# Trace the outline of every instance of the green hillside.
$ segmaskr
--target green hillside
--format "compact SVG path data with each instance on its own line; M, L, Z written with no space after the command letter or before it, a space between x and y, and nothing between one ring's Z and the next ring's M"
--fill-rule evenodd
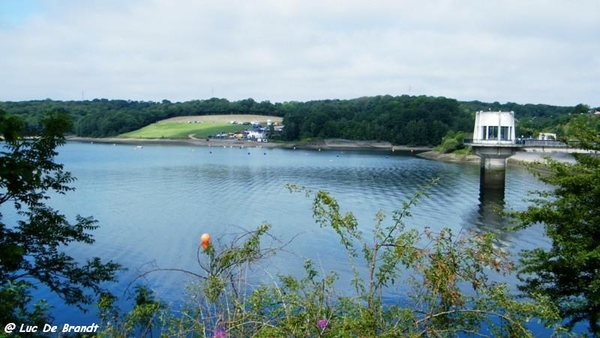
M282 118L274 116L254 115L207 115L202 116L190 116L171 118L154 123L137 130L119 135L122 138L141 138L156 139L160 138L175 139L186 139L191 136L197 138L205 138L222 133L242 131L251 127L249 122L257 122L266 127L268 121L280 123ZM239 124L231 124L232 120L238 122ZM241 124L246 122L246 125Z
M204 123L192 124L177 122L157 122L140 129L127 133L119 135L119 137L126 138L142 138L155 139L159 138L178 139L187 139L191 135L197 138L204 138L223 132L233 132L241 129L242 126L238 125L233 125L226 123L218 123L212 124Z

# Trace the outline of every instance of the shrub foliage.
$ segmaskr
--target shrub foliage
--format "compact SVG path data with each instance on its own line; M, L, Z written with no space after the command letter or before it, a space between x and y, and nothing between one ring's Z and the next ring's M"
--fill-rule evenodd
M198 251L201 274L195 274L198 282L191 286L189 301L176 315L157 306L154 318L161 318L160 325L154 324L149 317L134 317L144 321L136 324L140 327L155 325L155 329L169 336L232 337L446 337L459 335L523 337L533 336L526 323L534 319L560 332L558 311L546 296L534 295L526 300L513 297L507 285L492 280L490 274L508 274L514 269L507 253L494 245L494 235L468 232L456 234L451 230L411 229L405 223L410 216L410 210L435 182L435 180L405 202L401 210L395 212L388 218L381 212L377 213L371 236L365 236L352 212L344 213L334 197L325 191L314 192L294 185L289 186L290 190L304 192L313 199L313 213L316 223L335 232L339 238L340 248L346 252L353 277L350 281L340 281L335 271L320 272L313 261L304 260L304 275L282 275L252 288L244 288L246 271L262 259L281 250L283 246L265 246L264 240L269 234L270 226L266 224L234 238L229 244L219 243ZM135 325L121 326L114 320L105 326L111 336L130 334ZM383 295L400 284L409 292L392 300ZM348 283L353 292L341 294L339 286ZM122 322L132 321L129 314Z

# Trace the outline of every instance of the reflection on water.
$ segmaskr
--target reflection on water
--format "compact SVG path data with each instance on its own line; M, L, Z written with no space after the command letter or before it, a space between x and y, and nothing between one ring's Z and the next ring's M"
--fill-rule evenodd
M488 187L480 185L479 204L477 214L477 218L474 224L480 231L490 231L498 235L497 239L499 244L503 247L507 245L508 233L502 229L507 225L507 220L504 216L505 204L505 194L504 187Z
M504 189L496 188L489 188L481 186L480 188L479 201L479 212L480 218L478 224L485 225L486 230L497 231L501 230L501 228L505 226L505 220L503 216L505 205L505 196Z
M372 235L375 214L381 210L389 217L424 184L433 177L441 180L410 210L412 215L406 222L408 228L440 230L447 227L458 233L462 228L497 232L507 223L500 214L507 206L521 208L527 191L539 188L539 182L524 170L507 170L506 195L504 190L479 190L479 165L446 163L421 159L407 153L315 151L272 149L191 148L184 146L148 146L136 151L130 146L113 146L70 143L60 150L59 161L79 179L74 183L76 191L52 199L52 205L69 217L76 215L95 216L101 227L94 232L96 243L90 247L73 246L70 252L98 256L122 263L129 269L112 291L119 296L144 264L154 262L162 267L197 269L196 251L200 234L208 231L214 238L243 228L252 229L264 222L271 223L273 235L285 241L298 234L288 249L296 255L292 258L278 256L265 263L264 269L278 269L271 275L302 273L303 258L313 259L324 271L335 270L343 281L352 277L346 255L340 247L338 238L334 232L317 226L312 216L311 201L302 194L291 194L284 186L289 183L330 192L338 201L343 212L353 211L366 238ZM175 274L149 275L153 289L168 301L184 298L187 279ZM535 232L540 229L530 228L521 233L500 234L501 244L515 251L543 245L544 238ZM66 308L60 308L61 318L89 324L89 320Z

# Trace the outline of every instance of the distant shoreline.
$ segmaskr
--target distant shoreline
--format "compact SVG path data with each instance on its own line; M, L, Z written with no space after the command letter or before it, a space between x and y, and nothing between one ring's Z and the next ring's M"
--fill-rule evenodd
M222 139L198 139L194 138L184 139L136 139L112 137L106 138L74 137L68 137L67 141L73 142L90 143L122 144L141 145L157 144L172 145L186 145L210 147L214 146L219 147L250 147L271 148L294 149L331 150L372 150L395 151L409 151L422 152L429 151L433 148L427 147L413 147L392 145L391 143L382 141L361 141L338 139L330 139L308 142L260 142L244 140Z
M272 148L291 149L328 150L367 150L390 151L411 151L421 158L438 161L460 163L479 163L480 158L472 154L468 155L446 154L438 152L429 147L414 147L394 145L388 142L378 141L361 141L338 139L331 139L309 142L259 142L244 140L220 139L137 139L110 137L106 138L74 137L68 137L66 141L85 143L120 144L141 145L186 145L206 147ZM574 158L569 153L555 152L535 152L519 151L507 160L509 164L524 164L543 161L546 156L561 162L574 162Z

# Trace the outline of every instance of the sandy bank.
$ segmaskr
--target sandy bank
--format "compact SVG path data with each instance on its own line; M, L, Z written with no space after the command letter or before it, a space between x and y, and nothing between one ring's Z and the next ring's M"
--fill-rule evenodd
M441 153L437 151L432 150L417 154L417 156L428 159L441 161L448 162L479 162L480 160L478 156L474 155L461 155L450 153Z
M575 159L570 153L560 152L533 152L519 151L513 156L508 159L508 163L523 163L542 162L548 157L560 162L569 162L574 163Z
M543 162L547 156L561 162L574 162L575 160L571 154L562 152L534 152L518 151L517 153L508 159L508 163L513 164L520 164L538 162ZM444 154L436 151L426 151L428 152L419 153L417 156L428 159L449 162L469 162L480 163L480 158L475 155Z
M72 142L95 143L118 144L145 145L149 145L153 144L160 145L181 145L204 146L208 147L213 146L236 146L234 147L248 146L257 147L255 146L266 147L284 147L287 145L276 143L263 143L224 139L175 139L144 139L122 138L100 138L78 137L68 137L67 140Z

